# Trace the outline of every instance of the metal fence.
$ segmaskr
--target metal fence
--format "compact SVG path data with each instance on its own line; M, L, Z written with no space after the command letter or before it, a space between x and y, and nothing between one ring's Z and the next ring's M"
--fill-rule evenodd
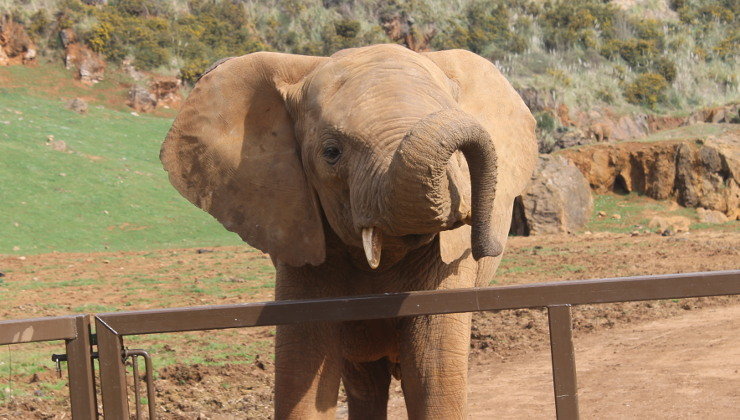
M150 417L154 415L154 391L151 385L151 360L145 351L124 350L124 336L147 334L277 325L321 321L338 322L451 313L544 307L548 309L556 414L558 419L578 419L578 397L570 309L572 305L699 297L740 294L740 270L724 271L545 283L496 287L427 291L322 299L179 308L98 314L94 316L96 335L90 335L86 316L79 316L0 322L0 344L67 339L67 356L70 375L70 395L73 417L83 419L96 417L95 380L91 363L94 356L90 345L97 345L100 371L100 386L104 414L107 419L128 419L130 415L125 363L127 356L144 356L147 364ZM137 380L135 380L137 418L140 414Z

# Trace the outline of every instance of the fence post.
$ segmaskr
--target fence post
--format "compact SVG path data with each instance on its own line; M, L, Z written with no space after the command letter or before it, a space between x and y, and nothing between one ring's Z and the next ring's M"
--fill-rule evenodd
M96 419L98 414L95 387L94 364L91 351L90 332L90 321L87 315L81 315L74 318L74 323L76 331L76 338L66 340L67 364L69 379L69 390L72 415L74 419Z
M557 419L562 420L579 419L577 387L575 360L572 338L571 315L571 305L547 306L548 312L554 389Z
M105 419L122 420L129 420L129 414L128 400L123 353L123 345L122 338L103 321L96 316L96 331L98 347L101 384L101 392L103 403L103 414Z

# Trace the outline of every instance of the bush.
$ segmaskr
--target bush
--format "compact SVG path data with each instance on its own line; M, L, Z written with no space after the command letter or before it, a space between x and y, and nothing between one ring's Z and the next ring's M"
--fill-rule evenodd
M506 2L494 0L473 2L466 8L463 22L451 22L448 37L441 34L436 38L434 44L438 49L462 48L480 54L489 48L496 51L498 55L504 55L508 53L523 53L529 45L526 38L512 31L511 14Z
M630 22L636 34L636 37L645 41L652 42L657 48L662 49L665 42L662 23L655 19L632 19Z
M614 37L614 23L618 13L617 7L610 3L606 3L596 0L578 0L580 1L546 2L543 7L544 11L539 21L544 33L544 44L547 49L566 49L578 44L591 49L596 46L596 42L599 37L608 39Z
M731 34L720 41L717 45L712 48L713 52L722 60L731 60L736 58L740 53L740 31L736 30L731 33Z
M30 18L29 31L33 34L38 36L42 36L47 35L50 31L51 22L49 16L45 10L41 9L34 13Z
M356 38L360 31L360 22L356 20L352 20L344 19L334 23L335 32L339 37L349 39Z
M655 42L645 40L632 38L621 43L619 47L619 54L631 68L636 69L645 68L650 62L652 57L659 53L654 43Z
M196 83L201 76L208 68L210 64L207 60L203 59L196 59L186 63L180 70L179 75L181 80L185 83L192 85Z
M677 75L677 69L675 63L666 57L662 56L655 59L653 63L653 67L656 73L662 75L667 82L672 83L675 79Z
M643 105L653 109L659 103L665 101L665 91L668 87L668 83L662 75L654 73L644 73L637 76L634 81L626 86L624 94L626 100L630 103L638 105Z
M553 115L550 111L543 111L535 114L535 118L538 129L545 132L552 132L559 126L558 121Z

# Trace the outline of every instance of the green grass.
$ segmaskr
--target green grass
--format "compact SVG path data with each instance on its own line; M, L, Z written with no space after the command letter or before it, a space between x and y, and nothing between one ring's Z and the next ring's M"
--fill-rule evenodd
M671 206L672 202L654 200L636 193L631 193L624 195L594 195L594 209L591 219L584 228L585 231L600 232L628 233L638 229L646 229L653 213L663 216L683 216L696 221L696 209L677 206ZM606 212L606 217L598 216L601 211ZM614 218L615 213L619 215L619 219Z
M669 130L660 131L640 139L636 141L645 142L667 141L704 140L711 136L719 136L737 130L737 125L731 124L710 124L696 124Z
M228 232L211 217L193 206L180 196L169 183L158 159L160 145L171 123L169 119L138 115L92 106L87 115L79 115L66 109L62 101L27 94L24 88L0 88L0 201L4 204L0 216L0 254L114 250L134 250L154 248L229 245L241 243L237 236ZM70 152L55 151L46 145L49 135L65 142ZM21 71L11 67L4 75Z
M635 193L623 195L612 194L600 195L594 195L594 209L591 219L583 229L583 231L599 232L628 233L636 230L643 231L648 228L650 220L655 216L669 217L676 216L682 216L688 218L691 222L690 230L704 230L733 231L737 230L737 222L733 221L717 224L699 223L696 209L682 207L671 201L660 201ZM606 216L598 216L600 211L606 212ZM613 218L614 214L620 214L620 219Z

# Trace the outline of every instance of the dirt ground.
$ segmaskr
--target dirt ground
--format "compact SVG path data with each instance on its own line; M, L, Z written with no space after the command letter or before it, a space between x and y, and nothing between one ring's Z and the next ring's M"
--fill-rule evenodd
M695 418L734 418L740 405L740 304L688 312L680 316L618 327L610 331L587 335L574 341L579 385L579 400L582 417L595 419L656 418L684 419ZM469 379L469 417L473 419L551 419L555 414L549 349L542 349L535 352L522 354L505 361L486 358L472 358ZM400 393L390 400L390 418L404 418L405 410Z
M582 410L586 418L681 417L726 413L738 404L740 301L736 296L694 299L578 306L573 311ZM90 254L51 254L28 256L0 256L1 295L0 320L77 313L272 300L272 273L268 257L242 246L201 250L192 249ZM158 412L162 418L271 418L273 364L272 347L273 328L216 331L127 338L127 346L151 350L155 362ZM740 233L707 230L672 236L601 233L589 235L512 238L494 285L739 268ZM545 310L517 310L475 314L471 347L470 418L553 417L546 316ZM0 419L35 418L68 419L66 379L57 379L47 355L60 350L60 345L41 344L0 350L0 368L12 358L17 363L7 378L0 378ZM391 418L404 418L399 383L392 382ZM339 418L347 412L340 395Z

